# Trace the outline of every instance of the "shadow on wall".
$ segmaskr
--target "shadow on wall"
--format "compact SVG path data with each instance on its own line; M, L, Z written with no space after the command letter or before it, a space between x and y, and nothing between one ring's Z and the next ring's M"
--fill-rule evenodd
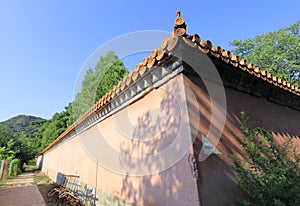
M233 205L234 201L239 198L245 199L249 199L247 195L239 185L236 178L234 170L230 163L231 155L234 154L245 157L239 146L239 141L232 139L236 135L240 134L239 130L231 121L227 121L231 118L227 112L227 118L222 134L221 138L217 146L221 154L212 154L207 158L203 160L200 160L201 150L203 151L202 135L208 138L207 134L210 126L211 127L219 129L217 125L212 125L211 118L211 103L206 88L200 78L194 75L185 79L185 81L191 89L196 98L196 102L187 96L187 100L192 136L196 138L193 143L194 154L196 162L198 176L197 180L198 192L199 198L202 206L227 205ZM195 120L197 117L193 114L200 114L200 123L198 124ZM219 134L212 132L213 137ZM215 100L217 104L219 103Z
M84 205L95 206L97 201L98 201L96 190L95 188L91 187L86 184L79 181L79 176L71 178L68 178L65 174L58 172L56 176L56 184L65 186L65 187L73 192L82 199Z
M248 115L260 125L269 130L274 131L275 142L282 142L291 138L300 145L299 137L300 129L297 124L300 120L299 112L287 107L276 104L268 101L264 98L259 98L235 90L230 88L225 88L227 105L226 121L220 141L217 146L222 155L212 155L203 161L199 161L197 157L199 156L202 145L201 135L206 135L211 122L211 107L210 98L202 81L199 77L186 74L186 81L196 97L197 103L189 101L189 97L187 97L188 101L189 114L191 125L192 136L197 138L193 144L196 160L197 158L197 168L199 172L198 185L199 197L203 206L218 205L232 205L235 199L249 199L249 197L242 187L239 186L233 166L232 155L236 155L240 158L247 158L246 153L242 150L240 145L242 134L240 130L240 112L244 111ZM197 112L201 114L200 125L194 123L193 116Z
M251 201L250 197L247 194L243 189L238 183L235 172L234 168L227 162L219 155L213 154L203 161L197 161L197 168L199 175L197 180L199 195L201 200L202 206L228 205L234 205L235 200L246 200ZM196 143L195 155L197 156L199 153L199 148L199 144L200 143ZM195 140L197 142L200 140Z
M119 147L121 152L128 155L121 155L119 159L123 167L128 168L128 171L132 170L147 171L153 171L153 167L158 169L155 175L147 175L135 177L131 176L130 172L123 177L121 192L120 196L132 201L133 202L138 202L142 200L143 205L199 205L196 193L193 186L196 184L190 169L185 162L188 150L181 156L175 157L181 153L181 146L175 141L179 136L181 128L188 127L188 123L182 116L184 111L179 107L186 104L184 99L179 95L182 93L181 89L177 83L174 81L170 87L165 87L165 91L172 91L172 93L166 92L161 98L159 110L161 115L153 116L152 111L146 111L138 117L138 122L134 129L133 136L130 143L126 142L121 142ZM155 161L151 158L145 158L139 160L135 159L136 155L145 157L158 156L168 149L174 149L173 156L163 156ZM172 164L167 168L164 167L169 164L177 157L177 161ZM165 168L164 170L160 171L160 168ZM187 143L191 140L186 139Z
M86 205L95 206L97 201L99 200L97 196L97 193L96 188L94 188L86 184L82 183L81 182L80 188L79 190L75 192L83 201L84 205Z
M43 161L44 161L44 154L42 154L40 157L38 157L38 168L39 170L42 170L43 167ZM41 158L39 159L39 158Z

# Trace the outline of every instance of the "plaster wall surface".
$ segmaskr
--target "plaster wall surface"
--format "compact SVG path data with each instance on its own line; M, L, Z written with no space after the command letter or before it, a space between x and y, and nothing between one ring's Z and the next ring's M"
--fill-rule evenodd
M300 112L291 108L271 102L264 98L261 98L244 93L231 88L225 87L226 104L226 108L219 104L218 100L211 98L202 80L198 76L186 74L184 78L186 86L190 91L186 92L188 102L188 106L192 137L195 138L194 144L194 148L199 176L198 183L199 198L203 206L224 205L233 205L234 199L249 199L247 195L239 185L233 168L232 155L236 155L242 158L247 158L246 154L241 148L240 143L242 134L240 130L241 122L241 117L240 113L243 112L259 125L272 132L275 142L280 144L291 138L298 150L300 147L300 129L299 125L300 119ZM212 141L217 140L217 148L221 154L214 154L202 160L197 157L203 153L202 134ZM219 122L212 123L212 106L216 107L218 111L226 111L226 118L224 126L218 124ZM220 130L220 136L217 136L218 132L214 132L208 135L208 131L211 126L215 131ZM195 120L200 117L200 122ZM199 117L193 114L200 114Z
M59 174L76 174L80 176L80 189L86 202L96 205L173 205L199 205L197 183L191 172L191 164L188 159L193 152L190 126L187 109L183 75L179 74L158 88L155 88L136 101L79 134L46 152L40 157L42 170L56 180Z

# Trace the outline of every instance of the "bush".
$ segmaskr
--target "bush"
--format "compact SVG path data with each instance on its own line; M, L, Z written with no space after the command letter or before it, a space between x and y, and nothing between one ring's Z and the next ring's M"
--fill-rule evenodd
M290 140L281 145L276 145L271 134L264 129L249 121L249 118L246 118L244 113L242 113L242 124L241 129L243 133L243 141L241 144L242 147L248 155L249 158L243 160L236 157L233 158L239 182L244 189L256 200L257 200L259 205L268 206L266 205L285 206L300 206L300 155L297 153L295 148ZM251 204L243 201L243 204L251 205Z
M20 160L18 159L14 159L9 163L8 176L10 178L12 178L21 173L19 165L20 164Z
M29 163L24 163L22 167L22 171L25 171L27 169L33 170L37 170L38 168L37 167L36 160L34 159L29 161L27 162Z

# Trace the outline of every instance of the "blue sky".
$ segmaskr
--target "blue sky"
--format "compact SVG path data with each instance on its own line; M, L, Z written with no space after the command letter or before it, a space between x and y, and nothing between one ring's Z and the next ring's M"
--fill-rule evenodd
M191 34L198 33L203 40L210 39L214 45L218 45L228 49L229 42L236 39L243 39L279 29L294 23L300 19L300 1L249 1L242 3L244 1L160 1L156 0L148 1L82 1L60 0L45 1L35 0L20 1L12 0L8 1L0 1L0 92L1 96L0 107L0 122L18 114L25 114L43 117L49 119L56 112L60 112L72 101L75 84L81 68L85 61L98 47L115 38L126 33L144 30L151 30L172 31L176 10L180 9L182 15L185 19L187 24L187 32ZM126 60L127 66L132 67L132 60ZM141 55L136 57L136 64L140 61Z

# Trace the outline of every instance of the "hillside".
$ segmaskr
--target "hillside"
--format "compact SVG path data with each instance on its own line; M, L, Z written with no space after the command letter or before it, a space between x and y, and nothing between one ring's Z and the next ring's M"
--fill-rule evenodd
M33 134L37 131L38 131L41 126L46 120L39 117L30 116L26 115L18 115L0 123L0 127L7 131L8 131L15 135L19 136L22 134L29 138L33 138L34 137Z

